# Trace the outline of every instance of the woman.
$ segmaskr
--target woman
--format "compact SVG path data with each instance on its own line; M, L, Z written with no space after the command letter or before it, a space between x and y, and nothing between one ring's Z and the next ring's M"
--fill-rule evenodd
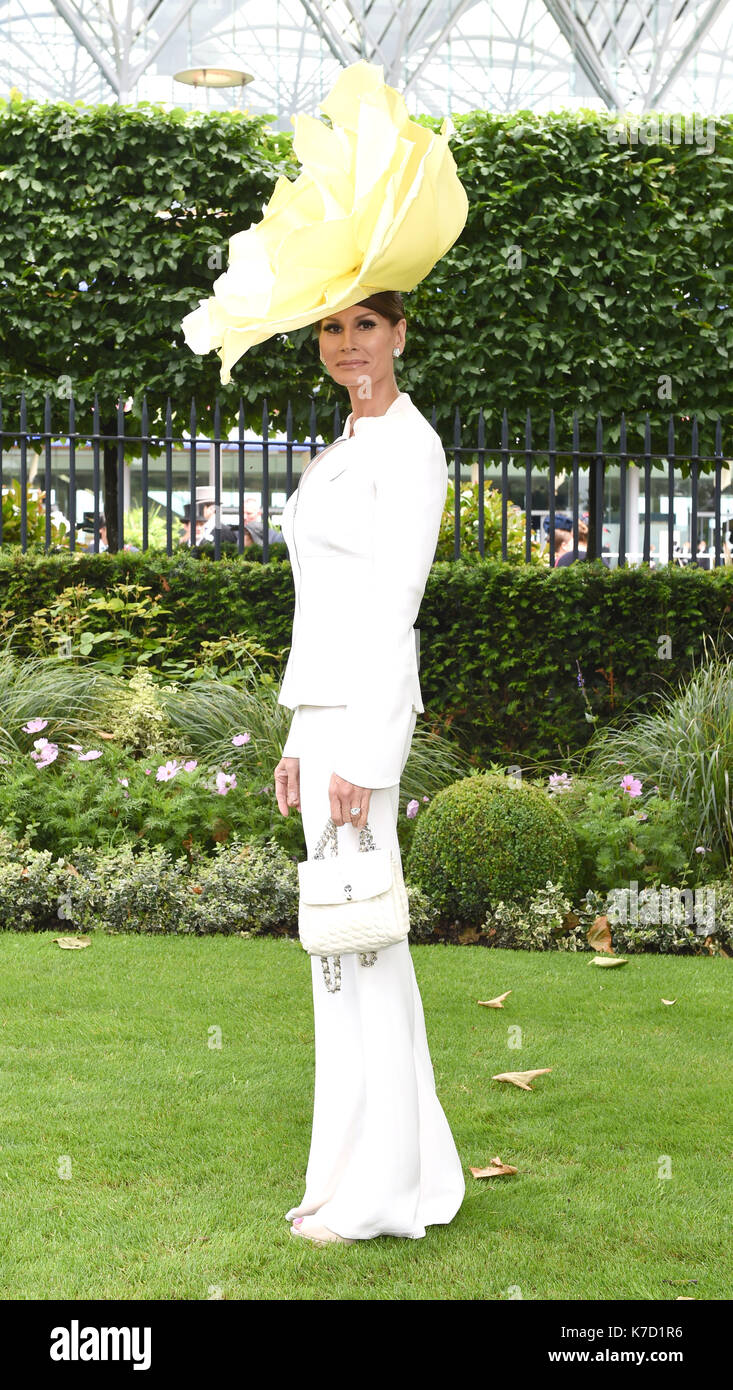
M434 556L447 490L447 464L439 437L394 380L394 361L404 348L406 324L401 294L385 290L316 323L322 362L333 379L348 389L352 408L340 438L310 462L283 511L282 530L291 556L296 593L293 642L278 700L294 709L290 732L274 775L280 813L300 810L310 858L330 814L337 827L339 853L359 849L359 831L368 821L376 844L400 855L396 829L400 775L407 759L421 699L414 623ZM408 944L407 940L379 951L373 967L364 968L356 955L342 955L340 988L329 988L323 961L311 956L316 1065L312 1137L303 1200L286 1213L293 1234L320 1244L368 1239L383 1234L421 1239L427 1225L450 1223L462 1203L466 1184L454 1140L436 1093L422 1007Z

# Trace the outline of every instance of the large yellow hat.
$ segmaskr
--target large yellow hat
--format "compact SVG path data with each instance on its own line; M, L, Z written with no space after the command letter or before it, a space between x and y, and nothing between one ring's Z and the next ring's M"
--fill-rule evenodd
M466 221L469 204L447 141L453 125L446 117L438 135L409 118L403 97L383 81L383 66L359 61L345 68L320 106L332 124L303 114L291 118L295 128L293 147L303 169L294 181L279 177L261 221L229 238L229 268L214 281L214 294L183 318L181 325L187 345L198 355L216 349L222 363L220 378L223 386L231 382L231 368L250 347L274 335L301 327L353 305L381 290L409 291L421 281L457 239Z

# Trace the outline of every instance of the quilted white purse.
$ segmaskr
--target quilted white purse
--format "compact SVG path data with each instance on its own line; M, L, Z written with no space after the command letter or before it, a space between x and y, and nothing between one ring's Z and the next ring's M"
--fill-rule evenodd
M337 824L329 816L312 858L298 864L300 894L298 927L301 944L309 954L321 956L325 984L330 993L340 989L342 954L358 954L362 966L375 964L377 950L403 941L409 934L408 900L400 861L393 852L377 848L368 822L360 831L359 850L338 854ZM325 847L331 839L331 856L325 857ZM329 956L334 960L333 978L329 966Z

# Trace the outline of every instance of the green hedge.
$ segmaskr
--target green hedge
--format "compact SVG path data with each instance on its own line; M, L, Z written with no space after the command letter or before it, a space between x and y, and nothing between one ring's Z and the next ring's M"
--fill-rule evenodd
M649 410L656 442L665 448L668 415L697 415L703 424L700 453L712 453L712 418L718 410L729 423L733 402L729 356L733 341L730 244L733 237L733 115L715 118L715 147L666 139L621 145L608 138L617 121L610 113L579 112L456 115L451 145L469 201L469 219L456 244L407 300L408 345L398 367L400 383L427 413L435 401L440 429L451 442L454 403L488 412L490 437L495 439L504 405L520 433L529 406L543 438L552 406L564 438L573 408L580 410L582 447L594 448L596 411L616 420L626 411L632 458ZM195 356L184 342L179 324L227 266L228 238L258 219L279 174L297 175L291 132L276 133L264 118L237 112L168 111L149 103L92 105L0 100L0 352L5 418L25 388L32 420L41 422L44 390L51 392L57 414L73 388L80 425L98 391L104 415L120 392L135 395L125 428L139 434L142 391L147 390L153 420L170 394L177 428L187 427L192 392L202 408L220 395L224 428L235 424L241 394L248 425L259 427L264 394L273 418L292 400L296 430L307 429L309 394L317 387L326 410L347 398L322 372L310 327L253 347L234 369L232 384L221 388L217 355ZM422 123L437 131L441 118L421 117Z
M703 634L719 637L721 654L733 643L733 569L726 567L707 572L696 567L628 568L608 570L597 560L550 571L487 560L481 564L444 561L433 565L417 624L421 633L421 683L427 717L481 760L552 759L583 747L594 725L585 717L591 712L601 724L629 710L647 706L651 695L688 676L703 654ZM147 585L161 609L149 620L151 644L168 632L161 654L150 656L150 666L175 675L177 664L192 660L202 640L243 633L268 650L286 656L291 636L294 589L289 561L229 557L219 560L182 554L124 552L116 555L23 554L0 551L0 609L18 655L30 651L31 617L70 584L84 583L106 594L119 582ZM109 628L115 615L90 612L86 621L95 632ZM670 656L665 656L664 638L669 636ZM578 666L586 686L579 688Z

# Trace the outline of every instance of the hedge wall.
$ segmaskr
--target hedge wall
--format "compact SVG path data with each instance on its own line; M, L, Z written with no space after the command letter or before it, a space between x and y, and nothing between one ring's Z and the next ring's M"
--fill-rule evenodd
M506 405L519 438L528 406L544 439L551 406L564 439L574 407L582 417L581 447L594 447L596 411L614 421L626 410L631 454L649 410L658 452L665 451L668 414L698 416L703 426L699 450L712 453L714 413L730 425L733 402L729 356L733 341L730 244L733 237L733 116L716 117L714 147L670 139L619 145L608 138L614 116L585 110L546 115L473 113L455 116L452 146L470 203L469 220L457 243L408 299L408 345L398 368L400 383L427 414L435 401L443 437L451 441L454 404L487 411L490 441L498 436L499 412ZM279 174L297 175L290 133L276 133L262 116L163 110L152 104L90 106L4 99L0 104L0 356L6 422L25 388L32 420L42 421L43 392L50 391L58 420L73 389L81 420L98 391L102 404L133 395L127 430L139 434L142 391L147 390L153 424L170 394L177 422L187 428L192 392L204 410L220 394L224 428L235 423L241 394L248 426L260 428L262 396L268 395L272 424L292 398L296 429L306 432L309 396L315 389L329 410L347 396L323 376L310 327L252 348L235 368L232 385L221 388L217 355L195 356L184 343L179 324L227 266L228 237L257 220ZM440 120L423 116L423 123L437 130Z
M708 572L692 567L606 569L599 560L549 571L488 560L480 565L444 560L433 565L418 621L421 634L421 683L427 719L452 734L480 761L549 758L583 747L592 729L578 682L578 662L591 709L600 724L627 711L648 707L649 696L688 675L704 654L703 634L715 636L721 651L733 650L733 569L724 567ZM283 655L282 670L292 634L293 586L289 560L280 558L265 564L236 556L219 559L180 554L23 555L18 551L0 553L0 608L16 652L28 651L27 625L34 611L49 604L67 585L83 583L108 594L119 581L148 585L163 606L152 628L170 635L169 662L193 659L202 640L247 633L264 648ZM111 626L110 613L89 614L89 626L100 632Z

